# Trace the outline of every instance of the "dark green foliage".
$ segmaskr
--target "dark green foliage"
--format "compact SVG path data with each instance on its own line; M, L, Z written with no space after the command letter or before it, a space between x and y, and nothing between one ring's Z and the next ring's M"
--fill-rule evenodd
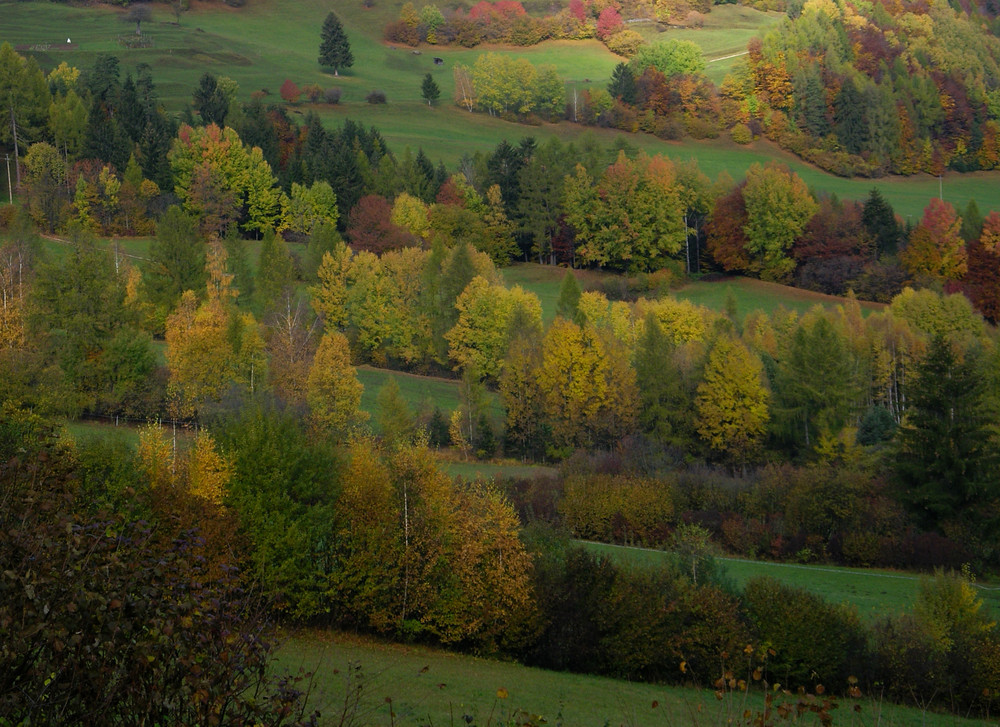
M961 216L962 222L960 233L963 240L968 243L978 240L982 232L983 228L984 218L980 211L974 199L970 199Z
M227 502L239 516L243 533L251 545L250 572L267 594L275 599L277 608L295 620L313 618L325 612L325 592L334 524L333 509L338 490L337 472L339 464L330 446L321 440L313 442L308 439L299 414L257 406L246 410L238 416L222 421L215 432L218 443L232 463L233 471Z
M881 194L877 188L873 188L863 206L862 223L875 240L878 256L894 255L897 251L901 236L901 231L892 208Z
M448 423L439 408L435 406L427 427L428 445L435 448L446 447L450 445L451 441Z
M853 397L850 360L842 337L824 316L810 326L800 325L794 333L787 357L780 364L776 395L789 439L806 450L818 443L820 435L837 433L845 423Z
M497 440L491 423L486 413L481 413L478 422L476 429L476 437L472 443L477 457L481 459L490 459L495 455L497 446Z
M859 445L869 446L883 443L889 441L893 436L897 428L897 424L888 410L882 406L873 406L866 411L859 424L856 439Z
M130 154L130 141L119 123L110 110L99 103L95 102L90 107L83 142L82 155L86 158L97 159L112 165L117 169L124 170Z
M855 608L844 605L833 605L804 590L786 586L771 578L755 578L748 583L743 594L742 601L751 629L759 640L774 650L768 666L769 680L790 688L803 687L809 689L820 683L829 690L846 690L849 676L861 676L867 662L865 634Z
M621 62L614 69L607 89L612 98L620 99L625 104L634 104L636 101L637 91L635 77L627 63Z
M934 338L924 359L917 368L915 381L910 388L907 411L900 427L895 469L903 500L924 527L939 528L945 520L962 516L973 522L980 521L980 505L999 494L996 474L1000 465L995 438L995 415L985 394L985 377L972 353L960 359L949 339L939 335Z
M438 85L435 81L431 73L427 73L424 78L421 85L421 95L423 99L427 101L428 105L432 105L437 101L440 96L440 89Z
M639 409L639 422L643 431L653 439L663 444L682 446L689 442L694 432L691 417L693 406L692 398L685 389L680 373L673 359L673 346L664 333L655 315L649 314L645 320L643 335L638 342L635 357L636 382L641 402Z
M256 281L256 303L260 311L267 311L273 308L286 293L290 293L295 280L294 265L287 244L281 236L276 234L271 228L267 228L264 234L258 262Z
M218 86L216 77L210 73L205 72L200 79L193 95L193 104L204 125L213 124L224 126L226 117L228 113L229 102L224 92Z
M165 396L165 379L158 374L152 338L150 334L127 325L119 329L106 345L103 356L105 387L99 396L96 408L106 413L136 418L147 417L160 410Z
M206 281L205 264L206 259L205 246L199 235L196 221L175 204L168 208L158 224L156 236L150 247L150 260L144 268L144 280L150 302L162 309L163 318L176 307L177 302L184 291L193 289L200 297L204 291Z
M209 579L203 541L192 531L164 537L144 521L106 512L90 515L81 499L94 493L78 490L69 454L45 443L34 457L0 463L0 578L0 711L6 723L48 725L80 724L97 725L172 724L271 725L315 723L315 716L304 719L303 695L290 680L273 681L271 659L273 646L262 602L252 591L245 590L234 574ZM99 477L93 452L85 452L82 473L85 486ZM108 468L118 484L135 481L125 459L121 469Z
M354 61L349 42L342 25L336 15L331 11L324 21L321 32L321 40L318 63L322 66L334 68L334 75L339 75L339 70L351 67Z

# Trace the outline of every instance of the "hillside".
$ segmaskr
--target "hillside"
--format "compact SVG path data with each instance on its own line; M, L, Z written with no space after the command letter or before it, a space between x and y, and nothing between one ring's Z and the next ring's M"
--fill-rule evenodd
M237 9L214 3L195 3L179 19L165 6L153 5L153 20L143 26L151 47L128 49L130 27L121 21L122 11L101 5L84 8L37 2L4 4L1 39L10 41L49 70L64 61L88 69L100 53L117 53L124 71L133 72L138 64L149 63L158 93L173 113L187 106L200 75L207 71L239 82L241 98L266 88L274 101L284 80L342 89L341 104L315 107L326 123L337 125L346 118L378 127L397 154L409 146L453 166L464 155L492 150L504 137L514 141L529 134L541 141L554 136L567 141L590 137L605 145L620 140L651 153L661 153L678 160L696 159L701 169L712 178L724 170L737 180L751 164L777 158L786 163L814 189L827 191L844 199L862 199L876 185L904 218L914 221L942 183L945 199L962 208L972 198L983 210L1000 209L1000 185L994 172L967 174L945 173L942 181L928 176L850 180L824 173L762 139L743 147L724 138L704 141L662 141L652 136L564 123L527 126L480 114L471 114L451 104L454 63L470 64L482 50L424 47L417 56L408 49L390 47L380 40L385 21L399 12L400 0L364 9L351 0L339 0L332 4L309 0L278 4L276 0L259 0ZM568 91L605 86L618 59L597 41L552 41L530 48L502 49L514 57L554 64L568 84ZM321 18L332 8L342 15L357 60L354 68L335 79L315 64ZM696 30L668 31L667 36L702 42L709 58L728 49L721 40L737 25L740 33L755 32L745 10L728 24ZM431 109L420 99L420 78L431 72L443 91L440 105ZM363 100L372 89L385 91L388 104L370 105ZM723 7L712 21L725 23L729 11ZM304 114L311 106L306 103L292 109L293 115ZM443 57L445 64L435 67L432 56ZM74 42L65 50L66 36Z

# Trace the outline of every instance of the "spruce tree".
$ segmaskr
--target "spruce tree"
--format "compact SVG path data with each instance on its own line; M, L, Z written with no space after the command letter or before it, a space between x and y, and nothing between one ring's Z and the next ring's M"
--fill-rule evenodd
M939 528L946 521L957 517L975 522L982 517L983 504L997 495L996 474L998 461L994 422L995 416L986 393L986 379L970 351L962 359L947 338L939 334L933 339L926 355L917 368L915 381L910 388L906 413L899 430L895 467L903 498L925 528Z
M568 271L564 277L560 286L559 295L557 302L556 314L569 321L580 323L579 303L582 293L582 291L575 276L572 271Z
M901 236L899 226L896 221L893 209L877 189L873 188L863 206L862 217L862 223L869 233L874 237L879 258L885 255L894 255L897 251L899 241Z
M614 69L607 89L610 95L614 98L620 99L623 103L631 105L636 102L637 89L634 75L628 64L623 62L618 64Z
M327 16L322 27L318 61L320 65L334 68L334 76L339 75L339 69L348 68L353 65L354 60L346 34L340 21L334 13L330 12Z
M433 103L437 101L440 95L440 89L433 78L431 73L427 73L423 80L421 88L421 96L427 101L428 105L433 105Z

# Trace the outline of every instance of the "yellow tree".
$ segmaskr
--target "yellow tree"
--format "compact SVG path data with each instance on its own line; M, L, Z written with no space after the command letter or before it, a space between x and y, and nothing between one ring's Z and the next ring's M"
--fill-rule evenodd
M711 449L728 457L732 462L744 465L761 442L769 419L768 404L769 396L763 381L763 367L759 358L752 353L739 341L727 338L720 338L710 353L702 382L697 389L696 406L698 417L697 430Z
M350 347L345 335L332 330L323 336L309 372L306 397L311 412L313 424L320 430L337 437L343 437L367 418L367 414L359 409L364 386L358 380L356 372L350 361Z
M517 286L509 290L501 285L491 285L484 277L476 276L459 296L455 304L459 314L456 325L444 335L449 344L449 355L455 362L455 369L474 370L485 378L496 379L501 372L510 334L511 322L517 315L520 327L541 327L541 305L536 296Z
M205 430L200 430L196 436L194 444L188 454L186 471L189 491L196 496L218 506L222 505L232 473L232 466L218 451L214 438Z
M324 253L318 272L318 285L308 288L316 313L322 317L328 330L341 330L347 325L347 285L353 254L350 248L340 243L333 252Z
M199 306L193 291L185 291L174 313L167 318L165 335L167 346L166 358L170 375L168 390L176 416L194 417L204 404L220 400L234 379L236 359L229 335L234 300L238 292L231 287L232 275L225 272L225 250L217 242L210 251L207 268L209 274L207 299Z
M577 446L589 446L593 441L597 415L608 402L608 378L609 366L601 343L593 329L584 328L558 317L543 339L541 362L535 373L541 400L542 410L551 427L553 443L560 453L567 454Z

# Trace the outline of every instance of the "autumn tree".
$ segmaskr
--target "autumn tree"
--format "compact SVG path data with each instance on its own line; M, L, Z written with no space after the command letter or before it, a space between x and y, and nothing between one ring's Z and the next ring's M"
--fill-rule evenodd
M150 246L149 261L145 266L143 280L148 298L155 310L154 315L159 327L174 308L185 290L200 292L204 289L206 278L206 266L205 244L199 236L195 220L176 205L171 205L160 219L154 239Z
M818 208L805 183L793 172L774 164L763 166L754 163L747 172L746 186L742 190L747 212L747 220L744 229L747 241L746 248L751 257L751 269L767 280L783 281L788 279L794 269L794 263L786 254Z
M697 412L697 430L711 449L723 455L733 463L744 466L761 444L769 418L768 406L769 396L763 381L763 367L759 358L749 351L741 342L727 338L719 338L709 355L702 383L698 386L695 404Z
M901 254L901 261L911 275L925 277L932 280L944 281L961 279L967 271L967 255L964 241L960 234L962 222L951 205L937 198L932 198L925 209L920 224L912 231L907 245Z
M309 405L314 425L321 431L341 440L368 416L359 409L364 386L358 381L356 371L351 365L349 344L345 336L335 331L330 331L323 335L309 372L306 399Z
M566 218L576 231L579 244L578 254L583 261L600 266L633 271L651 270L661 267L682 248L686 231L673 163L659 156L650 158L643 155L633 162L622 151L614 164L607 168L596 183L582 166L578 165L574 174L567 179L565 190Z

